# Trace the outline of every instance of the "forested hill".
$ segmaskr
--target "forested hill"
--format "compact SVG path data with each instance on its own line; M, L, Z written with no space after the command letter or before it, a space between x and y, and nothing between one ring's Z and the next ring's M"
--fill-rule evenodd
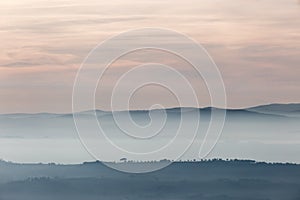
M163 199L178 199L233 200L237 199L266 200L300 200L300 165L290 164L275 164L259 163L247 160L243 161L237 160L230 161L216 160L211 161L193 162L177 162L172 164L168 167L158 171L144 174L130 174L116 171L107 167L100 162L92 162L76 165L34 164L17 164L4 162L2 161L0 165L0 199L20 199L24 200L35 199L62 199L66 200L83 199ZM131 163L118 163L124 165L150 165L156 163Z

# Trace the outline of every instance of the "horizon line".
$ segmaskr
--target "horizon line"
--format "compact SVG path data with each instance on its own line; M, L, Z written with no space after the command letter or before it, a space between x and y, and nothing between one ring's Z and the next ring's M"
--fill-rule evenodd
M120 161L122 160L108 161L95 160L89 161L84 161L80 163L60 163L50 162L46 163L40 162L25 162L21 163L21 162L8 161L0 158L0 163L3 162L8 164L23 165L61 165L65 166L72 165L82 165L89 164L102 163L123 164L148 164L161 162L182 163L197 163L214 162L218 161L227 162L241 162L239 161L245 162L249 162L257 164L277 164L284 165L286 164L291 165L295 165L300 166L300 163L292 162L281 162L261 161L252 159L242 158L218 158L198 159L177 160L176 161L168 159L154 160L142 160L140 161L136 160L132 160Z
M300 102L279 103L278 103L279 102L275 103L259 104L258 104L245 107L231 107L223 108L215 106L211 106L195 107L190 106L176 107L169 107L153 109L144 109L120 110L114 110L116 111L101 109L96 108L96 109L83 110L75 112L51 112L47 111L35 112L29 113L31 112L18 112L0 113L0 115L4 115L23 114L33 114L31 115L38 114L55 114L62 115L80 113L89 111L93 111L112 112L116 112L135 111L143 111L162 110L168 110L181 108L198 109L204 109L211 108L229 110L244 110L262 106L281 105L293 105L300 104Z

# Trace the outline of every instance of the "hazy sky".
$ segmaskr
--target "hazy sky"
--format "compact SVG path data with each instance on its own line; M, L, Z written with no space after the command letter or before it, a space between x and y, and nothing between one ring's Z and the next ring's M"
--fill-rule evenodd
M205 47L218 65L224 79L229 107L241 107L276 102L300 102L300 5L298 0L222 0L187 1L179 0L157 0L147 1L141 0L111 1L88 0L84 1L74 0L55 0L51 1L39 0L0 0L0 36L1 40L0 57L0 113L25 112L71 112L71 104L72 88L76 72L84 58L95 45L111 36L129 29L148 27L158 27L172 29L187 34ZM163 92L151 87L136 103L136 107L144 107L139 102L150 104ZM176 105L167 98L160 98L164 105L172 106ZM96 107L105 109L107 101L99 101ZM203 99L201 106L207 106L210 102ZM111 70L111 75L115 76L113 71L116 67ZM109 88L110 81L105 86Z

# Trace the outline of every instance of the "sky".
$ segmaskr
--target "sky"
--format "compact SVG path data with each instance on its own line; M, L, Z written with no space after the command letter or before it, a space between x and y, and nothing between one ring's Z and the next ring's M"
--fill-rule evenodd
M39 0L1 0L0 5L0 113L71 112L72 108L72 90L76 73L87 54L99 43L112 36L127 30L148 27L154 27L171 29L189 36L205 47L217 65L223 78L226 90L227 100L227 106L231 108L247 107L260 104L300 102L300 2L296 0L230 0L226 1L216 0L191 1L173 0L158 1L132 0L121 1L117 0L104 1L92 0L81 1L77 0L55 0L51 1ZM142 93L137 93L132 108L143 108L159 102L168 107L176 106L176 102L169 96L170 94L161 88L151 86ZM103 80L103 87L97 94L96 107L100 109L109 109L109 94L104 92L111 89L112 80L117 79L121 67L128 68L138 63L126 59L110 68L110 75ZM197 96L200 100L200 106L209 106L210 102L207 94L202 87L203 83L195 81L194 85L199 86ZM188 67L178 61L177 67L184 71ZM146 51L138 56L148 58ZM193 76L193 73L185 73L186 76ZM173 60L168 62L175 64ZM171 78L165 75L166 79Z

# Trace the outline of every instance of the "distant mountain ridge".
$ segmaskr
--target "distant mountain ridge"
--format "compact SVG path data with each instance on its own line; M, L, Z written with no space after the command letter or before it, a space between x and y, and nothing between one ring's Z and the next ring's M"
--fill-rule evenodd
M169 108L165 110L142 110L130 111L130 116L132 121L142 127L149 125L155 119L159 122L165 120L162 130L159 135L162 138L158 142L168 141L178 129L183 121L187 127L185 127L179 141L186 141L187 135L194 131L191 125L199 124L197 131L197 136L202 137L207 131L211 123L220 123L224 124L221 135L221 139L216 148L219 148L216 155L225 158L231 157L248 158L276 161L285 161L290 160L294 162L300 163L299 156L300 127L298 111L298 104L287 105L270 105L241 109L226 109L226 116L223 122L224 116L219 114L224 114L225 109L207 107L205 108ZM15 157L16 153L10 154L12 148L18 149L18 157L14 160L26 160L30 161L41 160L54 160L58 162L73 162L73 160L86 160L86 155L82 146L78 140L78 136L77 125L86 128L79 133L91 141L96 140L93 134L95 130L99 130L99 124L105 133L118 142L130 143L130 140L124 139L122 129L119 128L115 117L111 112L98 110L82 111L74 114L79 118L74 122L73 113L67 114L53 114L49 113L27 114L16 114L0 115L0 148L4 159ZM35 157L26 157L36 151L36 149L40 149L44 151L47 156L35 154ZM151 129L140 129L137 134L145 137ZM198 139L187 157L193 157L196 151ZM123 115L126 117L127 113L123 111L115 112L116 115ZM216 111L216 118L211 118L212 110ZM57 152L61 149L67 153L61 155ZM73 158L74 153L81 156ZM161 111L165 111L167 115L162 115ZM66 161L66 155L72 155ZM126 121L125 128L130 124ZM70 147L65 149L67 143ZM95 112L98 120L95 120ZM172 158L171 153L168 158ZM195 113L199 114L199 117Z
M254 107L248 108L247 110L256 112L260 113L269 114L275 114L279 115L288 116L300 117L300 104L298 103L292 103L290 104L276 104L262 105Z
M234 113L261 114L278 116L289 117L300 117L300 103L283 104L279 104L275 103L277 104L273 104L261 105L252 107L244 108L237 108L239 109L230 108L224 109L226 108L208 107L199 108L193 107L176 107L163 109L139 110L129 110L130 113L147 113L151 111L153 112L158 111L164 110L168 113L174 113L178 112L181 113L186 112L199 111L202 113L210 113L213 109L216 111L226 111L227 114ZM48 113L18 113L4 114L0 114L0 119L2 117L15 118L44 118L67 117L72 117L73 113L58 114L56 113ZM95 110L88 110L75 113L75 115L86 116L95 115L95 114L99 117L112 114L112 111L106 111L97 109ZM113 112L117 113L123 113L129 111L123 110Z

